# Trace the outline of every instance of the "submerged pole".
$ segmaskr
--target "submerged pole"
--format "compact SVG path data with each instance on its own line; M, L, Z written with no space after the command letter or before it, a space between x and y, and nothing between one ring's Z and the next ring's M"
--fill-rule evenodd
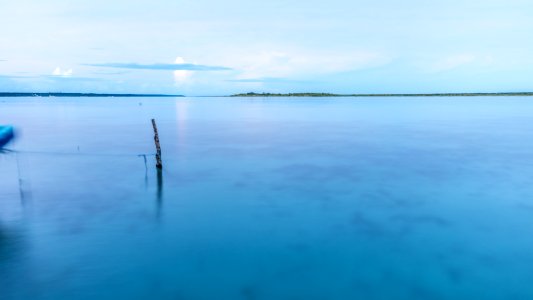
M154 138L156 149L156 168L158 169L162 169L163 167L161 157L161 149L159 139L158 132L156 124L155 119L151 119L152 123L154 132Z

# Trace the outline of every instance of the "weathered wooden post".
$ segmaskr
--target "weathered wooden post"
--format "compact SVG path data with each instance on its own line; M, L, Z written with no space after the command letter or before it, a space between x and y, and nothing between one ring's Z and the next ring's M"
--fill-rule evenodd
M156 168L158 169L162 169L163 167L161 157L161 149L159 139L158 132L156 124L155 119L151 119L152 123L154 132L154 138L156 149Z

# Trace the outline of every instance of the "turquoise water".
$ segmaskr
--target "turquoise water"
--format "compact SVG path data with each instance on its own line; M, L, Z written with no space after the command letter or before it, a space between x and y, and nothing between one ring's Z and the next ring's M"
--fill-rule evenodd
M474 98L318 98L285 99L237 98L131 98L32 98L0 99L0 124L14 124L18 129L18 140L9 147L22 152L0 154L0 299L27 299L343 299L533 299L533 98ZM157 119L163 151L164 171L158 177L153 156L147 156L147 165L139 154L155 153L150 118Z

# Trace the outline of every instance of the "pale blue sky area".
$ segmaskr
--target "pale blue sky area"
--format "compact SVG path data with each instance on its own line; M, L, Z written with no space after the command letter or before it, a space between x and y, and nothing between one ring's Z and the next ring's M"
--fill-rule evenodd
M0 0L0 91L41 92L165 93L195 95L219 95L240 92L297 92L301 91L351 93L460 92L533 91L533 0L457 0L439 1L405 0L331 0L327 1L275 0L264 1L246 0L209 1L205 0L114 0L69 1L65 0Z

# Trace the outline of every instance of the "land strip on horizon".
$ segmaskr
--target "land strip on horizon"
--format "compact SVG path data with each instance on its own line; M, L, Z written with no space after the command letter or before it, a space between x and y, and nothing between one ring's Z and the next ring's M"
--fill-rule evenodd
M346 94L324 93L259 93L252 92L221 96L191 96L194 97L469 97L492 96L533 96L533 92L512 92L490 93L413 93L369 94ZM99 93L60 93L52 92L44 93L40 92L36 93L30 93L26 92L22 93L18 92L0 92L0 97L188 97L185 95L161 94L137 94Z

